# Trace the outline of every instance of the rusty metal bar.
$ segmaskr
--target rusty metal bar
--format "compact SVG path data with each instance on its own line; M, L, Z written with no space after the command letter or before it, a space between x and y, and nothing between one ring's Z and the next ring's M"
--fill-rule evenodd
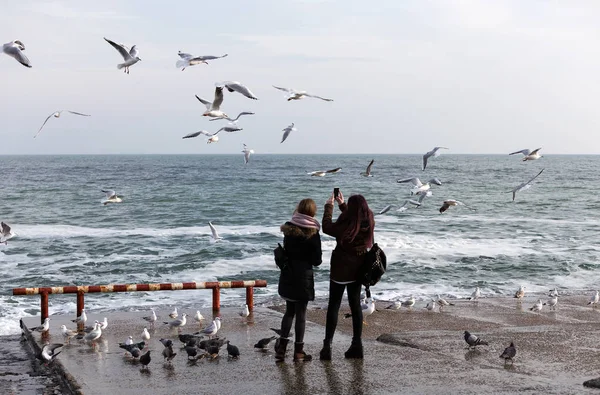
M39 295L41 295L41 324L43 324L44 320L49 317L48 308L48 294L47 292L43 292Z
M48 317L48 298L49 294L58 294L77 293L77 317L80 316L84 308L84 297L85 293L133 292L140 291L148 292L153 291L180 290L207 289L212 289L213 303L213 310L216 311L220 310L220 288L246 288L246 303L251 312L253 309L253 303L254 287L267 287L267 280L238 280L236 281L204 282L174 283L140 284L122 284L100 285L76 286L48 287L24 288L13 288L13 295L17 296L22 295L41 295L41 321Z
M249 311L253 311L253 304L254 288L252 287L247 287L246 290L246 303L248 307Z

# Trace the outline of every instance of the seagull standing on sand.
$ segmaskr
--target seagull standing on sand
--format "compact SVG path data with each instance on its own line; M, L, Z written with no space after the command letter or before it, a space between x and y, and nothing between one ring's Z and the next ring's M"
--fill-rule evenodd
M210 324L198 332L198 334L207 336L210 338L216 335L218 331L218 327L215 319Z
M296 91L293 89L274 86L273 87L279 90L283 91L287 93L285 97L288 101L295 100L299 100L305 98L303 97L308 97L320 99L326 101L333 101L333 99L329 99L325 98L315 95L308 94L306 91Z
M285 132L283 134L281 143L282 143L288 138L289 134L293 131L297 131L297 128L294 127L294 123L292 123L292 124L288 126L281 131Z
M437 302L440 307L439 308L441 312L443 308L443 307L448 306L454 306L454 304L449 302L442 298L441 298L439 294L437 295L438 299Z
M523 160L522 158L523 161L536 160L542 157L543 156L539 154L539 150L543 148L539 148L532 151L528 150L530 149L525 149L518 151L510 153L509 155L519 154L520 153L524 155Z
M361 303L361 307L363 315L363 324L367 325L366 321L366 317L372 314L375 310L375 302L373 298L368 298L365 302ZM350 313L346 313L344 318L348 318L352 316L352 314Z
M174 309L169 315L170 318L175 319L179 316L178 315L177 307L174 307Z
M505 348L504 352L500 355L500 358L502 358L505 360L505 364L510 360L512 365L513 359L516 355L516 348L513 342L511 342L509 346Z
M429 311L434 311L436 306L436 301L432 299L424 308L425 308Z
M67 328L66 325L61 325L61 332L66 342L69 343L71 338L77 336L78 334L78 332Z
M204 320L204 318L202 314L201 314L199 310L197 310L194 316L194 320L198 322L202 322L200 321Z
M431 157L436 157L440 155L439 149L449 149L445 147L435 147L430 151L423 155L422 164L422 168L423 172L426 169L428 160Z
M7 54L15 59L25 67L31 68L32 66L28 58L24 55L22 51L24 51L25 47L23 43L19 40L15 40L10 42L3 45L3 53Z
M521 301L525 294L525 286L521 285L519 289L515 292L514 298L520 299L518 300Z
M40 332L47 332L49 329L49 325L50 319L48 316L46 319L45 317L43 324L39 326L32 329L33 331Z
M211 222L208 222L210 230L211 230L211 235L212 239L216 241L222 239L222 237L220 237L216 229L212 224Z
M105 330L107 328L108 324L107 317L105 317L102 319L104 320L99 322L101 330Z
M537 299L539 300L528 310L535 312L540 312L542 309L544 304L543 303L541 299Z
M216 87L214 97L213 103L201 98L197 95L194 96L203 104L204 104L207 110L201 115L211 117L218 118L226 118L229 116L219 109L222 103L224 98L223 91L223 87Z
M164 322L164 324L166 324L170 326L170 328L176 328L180 329L182 327L186 325L186 319L187 315L186 313L182 313L182 315L181 319L176 319L172 321L168 322Z
M7 246L7 241L17 235L14 233L11 229L11 227L4 222L0 222L0 244L3 243Z
M120 203L122 202L122 198L113 190L100 190L106 194L106 199L101 203L105 206L110 203Z
M144 328L141 335L142 339L146 341L150 340L150 333L149 333L147 328Z
M105 40L119 52L124 59L125 62L117 65L117 69L124 69L124 73L129 74L129 67L142 60L138 56L139 52L134 44L129 51L124 45L116 43L108 39L104 38Z
M247 304L244 304L241 311L239 313L240 316L244 318L248 317L250 313L249 309Z
M211 60L223 58L228 56L228 53L221 56L213 56L209 55L201 56L196 56L178 51L178 54L181 59L176 62L176 68L182 68L182 72L187 67L188 67L200 64L208 64L207 60Z
M71 321L77 323L83 323L84 325L87 320L87 316L85 312L85 309L82 309L81 314L81 315L79 316L74 320Z
M66 111L67 112L76 115L89 117L90 115L68 110L60 110L54 112L47 117L38 131L33 137L36 138L42 130L49 119L53 117L58 118L60 117L62 113Z
M102 333L99 323L95 323L94 328L94 329L85 335L81 334L77 336L77 339L82 339L85 341L89 342L93 342L101 337Z
M410 191L411 191L411 195L416 194L420 194L429 191L431 187L431 184L442 185L442 182L437 178L431 178L428 182L424 183L417 177L410 177L412 178L401 179L397 180L397 183L403 183L410 182L413 186Z
M152 315L143 317L141 318L148 322L152 325L157 321L157 317L154 309L151 309L151 314Z
M558 302L558 296L554 296L546 302L543 303L543 305L548 305L550 309L555 310Z
M589 303L588 301L588 305L592 305L595 307L597 306L600 300L600 292L598 291L596 291L594 295L591 297Z
M464 331L464 338L467 344L468 344L468 348L474 348L479 345L489 345L488 342L482 340L478 337L477 336L472 334L468 331Z
M477 286L475 290L468 299L474 301L479 299L481 295L480 288L478 287Z
M362 176L367 177L373 177L372 173L371 175L371 170L374 163L374 159L372 159L366 169L365 172L361 173Z
M530 179L526 182L522 183L510 191L508 192L512 192L513 197L511 201L514 201L516 197L516 193L530 188L532 184L531 184L544 170L543 168L539 173Z
M559 295L556 287L555 286L554 290L549 291L549 295L548 296L552 297L557 296Z
M219 87L224 87L230 92L238 92L246 97L255 100L259 99L251 92L249 88L237 81L225 81L214 84Z

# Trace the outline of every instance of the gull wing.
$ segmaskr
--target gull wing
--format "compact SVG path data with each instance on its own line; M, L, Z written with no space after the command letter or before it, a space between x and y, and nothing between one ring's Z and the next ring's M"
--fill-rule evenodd
M417 187L421 187L423 185L422 183L418 177L414 177L405 179L399 180L397 180L397 183L401 183L408 182L412 183L413 185Z
M106 198L109 199L115 196L116 196L116 192L113 190L100 190L106 194Z
M179 51L178 54L181 58L185 60L189 59L193 57L193 55Z
M242 84L237 81L226 81L224 82L219 83L215 84L218 86L222 86L226 87L229 91L230 92L237 92L251 99L258 100L258 99L246 86Z
M194 132L186 135L181 139L193 138L198 136L201 135L211 136L212 135L205 131L197 131L199 132Z
M366 174L369 175L370 175L372 166L374 162L374 159L372 159L366 169Z
M35 139L39 134L47 122L56 112L54 112L48 116L38 131L34 136Z
M433 178L429 180L428 183L431 183L442 186L442 182L437 178Z
M105 40L106 41L118 51L124 59L126 61L132 58L130 54L124 46L116 43L108 39L104 38Z
M513 195L513 202L515 199L517 191L518 192L524 189L526 189L530 187L532 182L544 171L544 167L542 170L529 180L528 181L523 183L516 187L511 191Z
M136 58L138 56L139 52L136 46L137 45L133 45L129 52L129 54L132 58Z
M1 222L0 225L0 233L4 235L9 235L11 231L11 227L5 223L3 222Z
M532 151L531 152L529 155L533 155L537 154L538 151L542 149L541 147Z
M213 56L211 55L197 56L190 60L196 60L201 61L212 60L227 57L228 55L229 54L225 54L221 56Z
M236 122L241 116L248 115L255 115L255 113L253 112L240 112L236 118L232 119L227 118L231 122Z
M336 173L340 171L341 171L342 168L340 167L336 168L330 170L326 170L326 173Z
M211 222L208 222L212 235L213 238L215 239L219 239L221 238L218 233L215 227L213 226Z
M66 111L72 114L83 116L91 116L91 115L80 113L68 110Z
M4 52L18 61L18 62L27 67L30 68L32 67L30 62L28 58L23 53L19 47L15 46L5 46L4 48Z
M286 128L285 130L284 128L284 132L283 134L281 143L283 143L288 137L292 129L290 128Z
M282 87L274 86L273 84L273 87L279 90L289 93L293 93L294 91L291 89L286 88Z
M307 97L315 98L330 102L334 100L332 99L325 98L315 95L313 95L306 93L303 95Z
M520 153L526 156L529 155L530 155L531 151L528 149L524 149L522 150L513 152L508 155L510 155L519 154Z
M205 105L207 109L211 109L210 108L212 104L212 103L199 97L200 96L196 95L195 96L201 103Z
M382 210L377 213L380 214L380 215L386 213L393 207L395 207L395 205L393 204L389 204L391 205L388 205L382 209Z
M217 111L219 110L224 98L223 93L223 88L221 87L216 87L214 100L209 110L213 110Z

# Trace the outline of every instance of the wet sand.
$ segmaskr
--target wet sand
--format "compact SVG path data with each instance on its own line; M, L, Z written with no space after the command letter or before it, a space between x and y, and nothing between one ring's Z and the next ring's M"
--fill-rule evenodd
M597 391L583 387L583 381L600 376L600 309L586 306L588 296L561 297L557 310L534 313L528 310L535 300L530 296L520 304L513 298L489 298L477 302L457 301L442 312L429 312L419 303L414 309L386 310L387 303L378 303L376 312L367 318L364 332L365 360L345 360L343 355L351 340L351 322L340 315L338 330L333 342L333 360L329 362L318 361L318 355L324 334L325 310L309 309L305 350L316 358L308 363L293 363L289 354L286 363L276 365L272 348L267 352L256 351L252 345L261 338L272 335L268 327L279 327L283 306L259 307L246 319L239 317L235 308L222 309L219 315L223 318L222 334L239 347L242 355L239 361L228 361L225 352L215 361L203 360L193 363L187 361L183 349L170 366L162 362L160 337L176 338L176 333L161 325L156 326L148 345L154 352L149 372L143 372L138 362L132 360L116 345L131 333L137 339L145 323L139 318L146 313L110 313L109 326L97 348L75 341L64 348L56 368L68 372L82 393L91 394L119 393L126 394L157 394L234 393L242 389L249 394L397 394L507 394L512 393L543 394L583 394ZM463 339L463 330L469 330L491 344L469 351ZM505 366L499 355L511 341L515 342L518 351L513 365ZM53 316L49 341L61 340L58 327L73 317ZM375 340L385 334L387 339L403 341L406 346L399 346ZM201 326L190 321L183 332L189 334ZM102 319L103 315L95 315L91 311L89 320ZM27 319L27 326L37 325L39 320ZM36 344L42 340L38 334L33 334ZM164 317L169 312L165 310L157 312Z

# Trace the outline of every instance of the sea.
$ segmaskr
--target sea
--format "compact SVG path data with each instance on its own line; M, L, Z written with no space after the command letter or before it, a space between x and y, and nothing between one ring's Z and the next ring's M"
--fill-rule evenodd
M252 155L246 165L242 154L231 155L0 156L0 219L10 225L16 236L0 246L0 336L19 333L18 318L40 314L40 296L12 296L12 288L25 287L267 279L268 287L255 290L255 304L281 303L277 293L278 269L273 260L273 250L282 239L279 227L291 217L297 203L304 198L314 198L318 206L317 218L321 220L324 203L337 186L346 198L354 194L364 195L375 214L390 204L400 205L411 197L409 185L396 180L415 176L425 182L434 177L440 180L421 207L399 212L395 208L376 217L375 239L387 255L387 272L371 291L378 300L398 300L412 296L423 302L439 294L448 298L465 298L478 286L484 297L512 295L522 284L531 292L545 292L556 287L562 293L590 293L599 288L600 203L597 192L600 156L550 155L525 163L516 155L443 155L430 159L426 171L421 170L421 155ZM90 312L175 307L193 310L210 310L212 297L210 290L86 294L86 309ZM323 305L327 300L330 256L336 240L322 234L323 264L315 270L316 305ZM50 295L50 314L75 314L76 295ZM222 289L222 306L241 306L245 300L244 289ZM123 196L123 203L102 205L103 189L111 189ZM543 173L513 201L511 190L544 169ZM440 214L439 209L447 198L465 203ZM338 168L342 171L321 177L309 176L308 172ZM222 239L216 242L210 237L209 220L214 224ZM372 177L360 176L373 158Z

